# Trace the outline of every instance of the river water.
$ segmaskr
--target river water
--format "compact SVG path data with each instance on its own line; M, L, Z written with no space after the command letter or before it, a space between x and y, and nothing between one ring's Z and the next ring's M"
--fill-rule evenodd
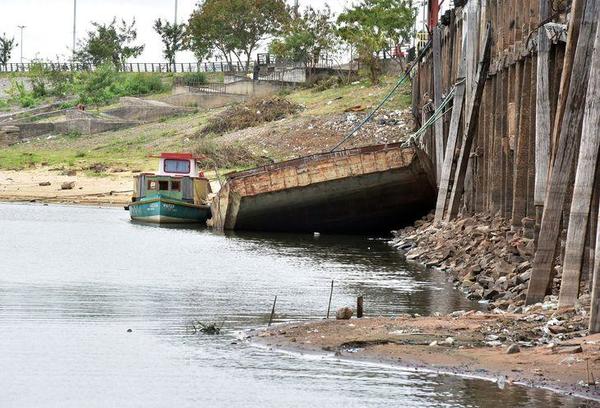
M309 358L256 347L238 339L242 330L266 325L274 295L278 296L276 322L324 317L332 279L335 283L333 306L352 305L357 295L364 294L366 315L391 315L404 312L419 313L448 312L474 306L448 284L442 274L423 271L404 264L398 254L382 240L365 237L242 234L220 235L202 229L156 227L131 223L123 210L82 207L0 204L0 407L381 407L400 406L456 407L539 406L544 408L586 406L585 402L540 390L509 386L501 389L494 383L318 357ZM194 334L190 324L194 321L223 323L224 335L214 336Z

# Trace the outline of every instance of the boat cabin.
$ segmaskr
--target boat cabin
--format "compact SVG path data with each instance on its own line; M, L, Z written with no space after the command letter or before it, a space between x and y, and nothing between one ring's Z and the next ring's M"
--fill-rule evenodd
M198 201L205 200L208 194L211 193L210 183L199 168L197 160L201 158L193 156L191 153L162 153L158 156L150 156L159 159L158 171L155 173L143 173L134 177L134 193L132 201L136 201L143 197L148 197L160 195L162 197L197 203Z

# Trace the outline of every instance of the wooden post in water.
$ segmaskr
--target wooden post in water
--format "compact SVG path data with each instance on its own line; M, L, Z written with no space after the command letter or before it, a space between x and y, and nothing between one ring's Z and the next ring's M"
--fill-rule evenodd
M277 299L277 295L275 295L274 301L272 306L272 310L270 316L268 326L271 326L275 311L276 303Z
M362 318L363 316L363 297L362 295L357 297L357 312L356 314L357 318Z
M585 6L582 14L580 31L578 40L571 66L570 79L559 138L556 146L554 159L548 183L538 243L531 277L527 293L526 304L541 302L551 287L553 275L553 265L556 247L560 236L562 214L581 138L581 125L583 117L583 110L595 37L595 24L600 6L596 0L582 0ZM565 284L564 277L561 283Z
M326 318L329 319L330 312L330 308L332 299L332 295L333 291L334 282L332 279L331 284L331 286L329 300L328 305L327 314Z

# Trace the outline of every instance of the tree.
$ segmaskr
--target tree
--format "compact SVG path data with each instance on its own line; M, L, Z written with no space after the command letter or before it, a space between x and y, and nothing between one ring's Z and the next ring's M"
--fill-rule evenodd
M170 65L174 65L176 52L185 49L185 32L186 26L183 24L171 23L167 21L163 22L160 18L155 20L153 28L161 37L164 46L163 55Z
M346 10L338 18L338 32L343 39L356 48L359 59L368 69L370 78L373 83L378 83L381 72L380 55L393 46L402 44L409 38L416 18L416 10L413 6L413 0L363 0L357 6Z
M8 38L4 32L0 39L0 64L7 64L11 56L12 50L19 44L16 44L14 38Z
M188 35L192 51L198 56L210 55L214 50L218 50L224 57L228 63L232 62L231 53L248 70L252 53L266 36L277 34L285 21L290 17L284 0L207 0L197 6L188 21ZM245 56L245 64L241 61Z
M323 53L334 52L338 43L338 39L335 22L333 19L333 14L327 4L322 10L316 10L311 7L307 7L304 11L303 15L292 19L284 26L284 30L282 35L271 42L269 49L271 53L278 57L296 62L301 62L309 71L309 76L313 74L314 69L319 62Z
M79 43L79 48L75 54L75 59L82 63L92 64L98 66L104 63L111 63L114 67L118 69L126 62L128 58L139 56L143 51L145 45L135 45L131 44L137 39L137 31L135 27L135 17L130 25L124 20L117 26L116 16L109 25L92 22L94 30L88 32L88 38Z

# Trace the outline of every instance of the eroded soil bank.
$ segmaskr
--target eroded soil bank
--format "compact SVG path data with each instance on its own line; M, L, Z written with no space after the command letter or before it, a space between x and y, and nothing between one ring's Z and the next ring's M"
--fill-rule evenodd
M567 321L564 314L554 311L545 311L539 306L522 315L508 314L503 315L478 312L455 312L446 316L417 316L403 315L392 318L369 318L345 320L326 320L300 324L289 324L251 333L251 341L270 347L304 353L324 353L346 358L381 362L413 369L433 370L438 372L480 377L497 381L499 386L512 383L553 389L565 394L583 396L600 402L600 391L595 383L600 371L600 335L571 338L567 340L546 343L539 338L549 339L555 335L547 333L548 324L576 324L582 317L571 317Z

